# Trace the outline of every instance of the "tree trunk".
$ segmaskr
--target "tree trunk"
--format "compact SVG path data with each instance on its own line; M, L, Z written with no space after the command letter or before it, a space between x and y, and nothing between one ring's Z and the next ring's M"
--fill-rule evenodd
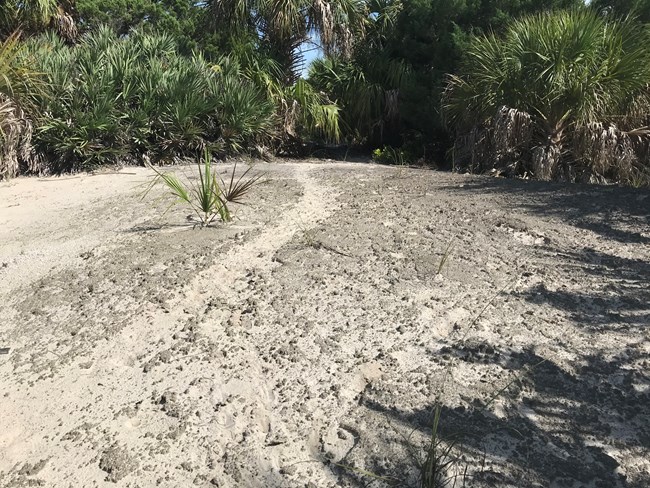
M535 177L540 180L549 181L553 180L557 175L557 170L561 159L562 149L562 129L558 129L549 135L546 144L534 148L532 154L532 170Z

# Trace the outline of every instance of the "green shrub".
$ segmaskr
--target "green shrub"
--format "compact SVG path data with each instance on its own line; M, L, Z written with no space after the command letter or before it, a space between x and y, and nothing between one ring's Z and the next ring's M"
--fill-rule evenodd
M412 159L409 153L401 149L389 146L385 146L381 149L377 148L372 152L372 160L381 164L386 164L405 165L410 163Z
M241 204L244 198L259 180L261 176L248 176L250 167L235 181L237 165L234 166L229 182L224 181L213 167L210 152L206 150L202 159L196 158L198 182L185 183L173 173L161 171L151 166L149 167L157 174L144 195L145 196L156 186L160 184L168 189L173 199L170 205L183 204L190 208L197 218L197 225L204 227L208 226L218 218L224 223L232 221L232 215L229 205L230 203Z
M242 151L270 137L275 123L274 106L265 93L244 77L237 64L225 59L213 66L200 55L189 57L179 55L175 39L169 35L134 32L125 38L119 38L107 27L85 36L75 47L67 46L54 36L46 36L30 42L29 55L38 70L44 73L49 83L50 96L40 98L42 117L36 124L35 147L53 172L87 170L100 165L127 162L142 164L148 161L169 163L201 153L206 148L213 152L226 151L231 152Z
M607 179L629 182L630 176L642 173L648 164L643 152L648 146L647 135L634 130L647 125L650 77L650 56L648 30L633 21L604 17L589 9L543 13L514 21L502 38L492 35L475 37L469 46L459 74L450 76L444 103L447 120L458 134L455 151L457 162L484 170L505 166L520 174L531 174L540 179L557 179L589 181ZM645 140L639 145L636 135Z
M215 84L217 109L220 115L220 131L227 152L243 152L263 141L269 141L277 135L278 119L276 115L276 105L269 93L258 88L258 84L251 80L242 83L242 77L247 79L250 75L243 70L237 61L224 57L211 68L218 74L211 79Z

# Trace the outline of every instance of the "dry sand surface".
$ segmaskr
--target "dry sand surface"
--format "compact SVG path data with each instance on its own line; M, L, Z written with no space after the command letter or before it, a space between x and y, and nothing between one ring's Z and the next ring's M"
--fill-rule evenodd
M166 202L139 198L149 171L131 167L115 173L40 179L22 178L0 184L0 346L11 349L0 357L0 487L66 487L298 487L417 486L416 458L430 433L435 405L440 404L440 436L464 455L446 475L466 470L466 487L650 487L650 192L638 190L506 180L364 164L305 161L255 164L268 178L249 195L250 206L238 208L235 223L194 230L181 206L165 214Z

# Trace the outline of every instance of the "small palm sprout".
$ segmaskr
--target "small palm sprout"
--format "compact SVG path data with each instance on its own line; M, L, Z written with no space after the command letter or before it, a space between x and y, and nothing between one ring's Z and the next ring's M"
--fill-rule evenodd
M218 218L224 223L232 221L232 215L229 207L229 203L244 204L244 198L255 184L259 181L262 175L247 176L252 168L247 169L239 178L235 179L237 163L235 163L229 182L224 181L213 167L211 154L206 149L203 159L197 159L198 183L183 183L174 173L164 172L152 166L148 166L157 174L145 192L143 198L158 184L162 184L168 188L175 199L170 205L168 209L177 204L184 204L191 208L198 218L200 227L207 227Z

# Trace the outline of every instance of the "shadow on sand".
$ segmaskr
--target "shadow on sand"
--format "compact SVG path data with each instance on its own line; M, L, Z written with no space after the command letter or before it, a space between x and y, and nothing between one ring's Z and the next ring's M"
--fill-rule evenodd
M587 281L591 286L550 290L539 284L516 295L532 304L551 306L588 334L614 333L616 337L624 335L626 340L614 354L607 354L594 347L589 354L573 351L578 357L570 373L551 359L537 355L532 349L524 351L506 350L495 344L489 345L494 352L481 361L501 368L509 374L525 373L502 395L503 409L499 415L478 404L453 409L442 404L440 435L444 438L461 438L468 457L474 463L483 456L492 461L477 472L464 486L641 488L650 486L650 473L622 471L615 457L630 455L644 460L650 455L650 360L647 355L647 336L650 325L650 263L642 258L616 256L594 248L568 249L549 244L534 250L541 263L549 263L557 272ZM614 187L553 184L532 181L477 178L460 187L444 187L444 191L494 193L503 199L503 207L518 213L560 219L571 226L593 232L605 249L625 245L640 249L650 245L650 191ZM370 417L377 415L407 431L416 430L424 436L430 435L434 405L416 410L401 409L393 403L370 396L363 399L362 406ZM404 479L413 471L413 463L408 458L385 460L369 448L367 453L355 453L356 459L363 458L372 472ZM339 476L350 486L366 486L373 479L348 470L336 469ZM448 347L451 356L460 362L477 363L476 355L469 354L463 343ZM387 442L401 442L397 435Z
M459 462L473 464L472 476L466 478L464 486L459 478L456 486L522 487L526 486L636 488L646 487L650 475L646 474L645 481L630 481L620 471L618 462L607 451L622 447L642 453L650 447L650 413L647 408L650 403L650 375L633 367L633 363L642 358L625 350L616 358L607 359L594 355L585 358L585 364L575 376L530 351L522 353L503 351L497 357L509 357L505 368L514 371L534 365L506 395L512 395L512 390L527 391L520 400L509 402L505 415L497 416L488 409L477 406L450 408L443 405L439 433L442 439L459 443L466 459ZM418 430L424 436L430 436L435 404L416 410L401 410L372 399L365 399L362 404L369 414L378 414L386 418L386 425L399 426L403 431ZM395 482L394 486L413 486L414 461L408 457L386 461L382 456L372 454L364 460L367 470L382 476L392 476L399 480L411 478L411 482ZM336 472L351 486L365 486L377 480L346 469L336 468ZM463 360L470 360L460 349L455 356ZM395 436L389 442L407 443L405 439ZM483 459L496 461L480 466ZM645 387L645 393L639 392L639 386ZM504 460L509 467L503 469Z

